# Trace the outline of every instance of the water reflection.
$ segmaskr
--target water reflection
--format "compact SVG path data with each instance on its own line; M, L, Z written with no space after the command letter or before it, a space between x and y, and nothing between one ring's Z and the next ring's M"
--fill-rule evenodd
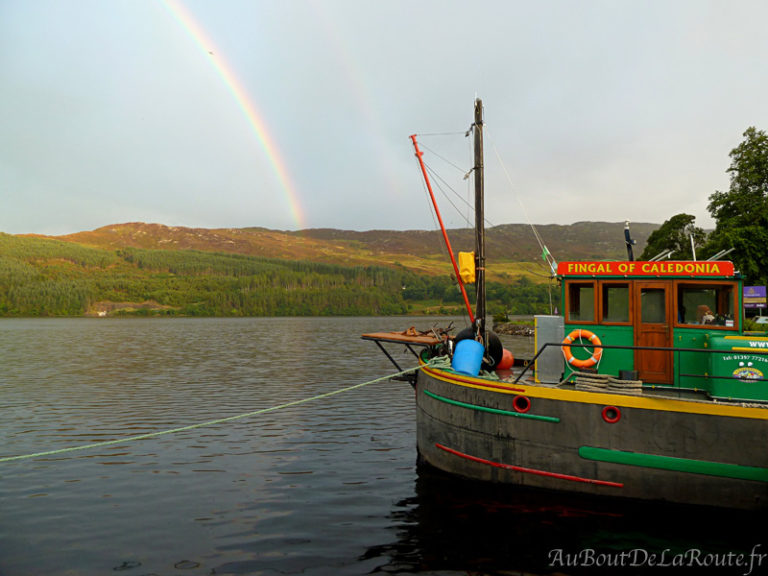
M457 479L420 463L413 497L402 500L393 507L391 517L398 534L394 542L368 548L362 559L389 558L373 572L395 573L466 574L606 575L611 574L643 575L651 573L742 575L768 573L768 542L764 525L755 514L711 509L599 499L514 487L503 487Z

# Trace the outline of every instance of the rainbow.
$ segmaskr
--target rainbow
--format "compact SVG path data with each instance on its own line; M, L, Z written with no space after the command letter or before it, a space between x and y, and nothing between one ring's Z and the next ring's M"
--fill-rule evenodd
M310 0L301 6L311 9L313 24L324 34L325 44L343 70L338 80L344 79L349 101L354 103L366 126L365 131L373 135L382 135L370 141L376 148L371 158L378 162L380 169L377 178L386 184L385 189L400 197L403 191L401 182L394 177L398 170L396 166L401 162L399 155L394 157L386 136L387 132L375 102L376 98L372 92L370 82L366 81L367 71L357 56L359 52L345 40L351 36L342 28L344 19L342 14L334 13L329 2L321 0ZM405 137L405 141L410 149L410 143Z
M247 119L267 157L284 192L289 205L292 216L299 230L306 228L305 216L298 195L289 175L284 161L279 149L271 135L264 120L239 80L215 47L213 43L198 24L188 10L177 0L161 0L161 2L190 36L204 55L213 65Z

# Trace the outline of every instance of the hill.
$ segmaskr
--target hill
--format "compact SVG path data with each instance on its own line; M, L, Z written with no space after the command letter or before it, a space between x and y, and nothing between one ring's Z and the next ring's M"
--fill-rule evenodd
M418 275L402 270L379 267L347 266L195 250L158 250L135 248L110 249L46 238L15 236L0 233L0 316L155 315L211 316L282 316L400 314L407 312L405 289L425 283ZM446 278L432 283L442 289L450 283Z
M437 231L414 230L406 231L373 230L364 232L332 229L311 229L295 232L253 228L206 229L164 226L159 224L126 223L102 227L96 230L55 237L59 240L108 249L134 248L172 250L195 250L347 265L403 266L414 271L430 274L445 274L450 270L441 233ZM559 260L614 260L627 258L624 240L624 223L580 222L569 225L542 225L535 228L552 255ZM501 271L509 271L511 263L540 263L542 251L529 225L508 224L488 228L486 235L486 256ZM469 229L452 229L447 232L454 250L472 251L474 244L473 231ZM659 227L655 224L632 223L632 234L637 243L634 254L640 254L650 233Z
M0 316L148 315L217 316L346 315L423 313L461 313L461 296L453 280L440 233L432 231L374 231L360 232L325 229L284 232L257 228L209 230L129 222L56 238L28 235L0 234ZM509 224L488 230L487 251L490 263L487 288L489 313L531 314L547 311L559 299L540 258L541 250L527 226ZM539 231L550 250L561 259L624 259L623 224L582 223L569 226L539 226ZM453 249L471 250L473 243L471 230L451 230ZM654 225L636 225L633 230L640 249Z

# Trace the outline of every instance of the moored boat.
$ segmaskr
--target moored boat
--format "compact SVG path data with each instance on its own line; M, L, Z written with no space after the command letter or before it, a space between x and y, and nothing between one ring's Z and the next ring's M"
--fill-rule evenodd
M482 103L475 104L475 184L477 237L474 261L477 308L467 329L455 336L397 333L363 335L384 349L384 344L407 344L421 365L412 382L416 389L417 447L422 461L448 473L484 481L595 495L745 509L768 508L768 334L744 331L743 280L730 261L635 262L629 248L626 262L561 262L554 268L561 287L562 314L535 317L536 356L524 366L505 367L498 338L485 327L482 146Z

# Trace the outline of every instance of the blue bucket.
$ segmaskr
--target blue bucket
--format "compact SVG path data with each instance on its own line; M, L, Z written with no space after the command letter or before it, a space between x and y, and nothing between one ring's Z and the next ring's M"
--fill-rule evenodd
M474 340L468 339L457 342L452 361L452 368L459 373L471 376L478 376L480 371L484 352L484 345Z

